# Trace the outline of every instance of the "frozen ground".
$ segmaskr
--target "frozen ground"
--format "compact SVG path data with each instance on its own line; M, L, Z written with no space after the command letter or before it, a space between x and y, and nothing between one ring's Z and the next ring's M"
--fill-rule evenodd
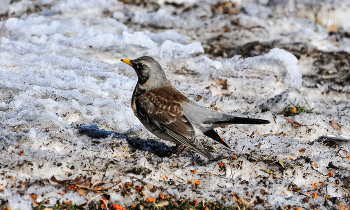
M128 207L144 199L168 196L199 202L197 208L216 200L225 206L242 206L242 199L252 203L252 209L335 209L348 208L350 200L350 25L350 1L266 1L238 1L234 4L229 2L180 0L154 2L131 0L116 1L74 0L57 1L53 0L17 1L1 0L0 15L9 10L10 17L7 21L2 39L0 57L0 206L8 206L12 209L31 209L39 205L52 206L59 202L71 202L81 206L101 206L105 201L110 206L118 204ZM132 112L130 102L133 89L137 81L136 75L131 67L120 62L121 58L136 58L143 55L152 56L160 62L172 84L193 101L208 108L238 116L252 117L270 120L269 125L233 125L216 130L232 148L232 152L204 137L203 141L216 156L222 156L223 160L211 162L187 150L181 156L169 157L170 143L161 141L145 130ZM291 116L298 124L287 121L281 111L291 103L309 109L313 108L312 112Z

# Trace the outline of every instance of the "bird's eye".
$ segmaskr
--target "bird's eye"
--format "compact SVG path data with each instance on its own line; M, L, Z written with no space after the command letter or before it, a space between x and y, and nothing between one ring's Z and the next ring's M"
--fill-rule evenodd
M140 68L144 68L144 64L140 63L137 65L137 68L142 69Z

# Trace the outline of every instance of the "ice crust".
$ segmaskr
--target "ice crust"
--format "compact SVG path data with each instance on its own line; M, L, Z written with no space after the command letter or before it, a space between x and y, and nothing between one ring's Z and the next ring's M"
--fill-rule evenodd
M54 4L41 12L8 19L0 51L0 188L0 205L7 205L14 209L32 209L34 202L30 195L37 194L37 203L49 198L47 206L54 205L57 199L82 205L90 202L98 193L91 191L84 197L75 191L67 191L57 183L50 181L52 176L59 180L73 180L77 177L92 177L92 183L100 181L107 163L111 161L106 173L107 187L121 181L115 189L128 182L141 186L145 183L164 188L163 194L191 200L220 200L225 206L236 205L233 192L243 198L262 199L267 203L254 204L257 209L285 207L289 205L305 209L312 208L310 202L302 203L307 196L318 209L326 209L324 202L333 208L340 202L348 204L346 178L349 179L350 153L349 139L350 129L349 86L330 93L327 85L318 84L319 88L308 88L301 76L311 71L292 54L276 47L263 55L247 58L236 56L229 58L211 58L205 52L205 44L201 42L202 37L215 36L230 20L221 17L211 20L205 19L211 1L203 1L203 6L194 11L178 17L169 12L177 10L157 1L162 7L156 11L149 11L145 8L125 5L116 1L74 0L59 1L43 0L37 4ZM137 81L136 75L131 67L119 61L123 58L136 58L143 55L152 56L160 62L172 84L185 95L200 105L236 116L266 119L272 123L265 125L233 125L216 130L231 147L230 151L203 136L203 143L217 148L217 154L227 158L218 162L226 163L226 171L221 170L217 161L205 163L204 158L185 151L182 157L169 158L161 155L171 150L172 144L158 139L147 131L133 114L130 103L133 89ZM240 24L251 28L258 24L271 29L269 33L262 31L254 39L268 40L278 38L292 42L306 40L320 49L350 52L346 39L339 47L330 40L326 29L320 26L310 27L310 20L294 17L290 18L282 17L266 20L272 9L250 2L246 3L241 3L246 8L246 13L239 13ZM303 113L292 118L302 125L296 130L279 112L291 102L305 104L305 99L314 110L312 114ZM138 195L135 191L129 196L122 196L118 190L110 193L110 202L126 206L134 204ZM10 5L10 13L18 14L35 7L32 1L23 0ZM145 177L126 172L136 167L144 167L153 171ZM337 148L326 146L319 139L324 138L341 142ZM145 197L157 198L162 190L155 191L144 190ZM349 8L344 0L343 5L341 16L349 15ZM195 1L172 0L177 4L194 5ZM162 179L166 176L175 181L175 185L168 185ZM332 127L330 120L335 120L342 129L338 131ZM253 35L237 31L243 41ZM205 30L201 37L197 37L191 29ZM114 11L109 18L103 15L106 8ZM201 180L197 189L188 179ZM325 196L335 197L338 203L324 200ZM152 25L162 29L155 31L144 29ZM226 80L228 88L219 83L219 79ZM310 198L311 193L318 193L319 199ZM343 25L347 31L350 27L348 22ZM319 186L316 190L313 186L316 182ZM189 170L196 170L195 175Z

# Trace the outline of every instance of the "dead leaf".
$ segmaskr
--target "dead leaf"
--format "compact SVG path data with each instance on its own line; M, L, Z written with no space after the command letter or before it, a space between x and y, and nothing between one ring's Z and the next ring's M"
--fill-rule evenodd
M132 184L131 182L127 182L124 184L127 189L130 188L131 188Z
M151 185L153 184L147 183L147 189L149 190L153 188L155 186Z
M338 210L350 210L350 206L345 206L345 204L341 203L340 202L336 208Z
M329 32L337 32L338 30L338 26L334 25L330 25L332 26L328 26L327 29Z
M227 79L219 79L217 80L216 81L217 85L220 85L222 90L228 90Z
M240 14L240 10L236 8L232 8L229 10L229 14L234 15L238 14L239 12Z
M297 129L301 127L302 125L293 119L290 119L285 117L284 119L285 119L292 124L295 129Z
M65 180L63 181L57 180L53 175L51 178L51 181L57 183L61 185L65 185L69 184L69 180Z
M173 164L173 167L177 167L178 165L177 161L176 163L175 161Z
M86 189L82 189L80 188L76 191L83 196L86 196L88 194L88 190Z
M169 201L161 201L161 202L157 204L157 206L158 208L165 207L169 205Z
M154 187L148 191L150 191L150 192L154 193L158 190Z
M193 179L188 179L188 181L187 179L188 183L190 183L195 184L195 180Z
M84 180L80 177L78 175L75 179L75 184L78 185L82 185L83 181Z
M335 130L341 130L341 128L337 123L335 120L331 120L330 122L332 126Z

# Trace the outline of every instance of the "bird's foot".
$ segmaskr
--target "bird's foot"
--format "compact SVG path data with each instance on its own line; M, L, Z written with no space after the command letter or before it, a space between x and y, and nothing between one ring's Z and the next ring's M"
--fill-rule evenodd
M169 156L171 158L177 157L181 157L183 152L184 151L186 147L182 145L177 145L171 148L173 149L168 153L170 153Z

